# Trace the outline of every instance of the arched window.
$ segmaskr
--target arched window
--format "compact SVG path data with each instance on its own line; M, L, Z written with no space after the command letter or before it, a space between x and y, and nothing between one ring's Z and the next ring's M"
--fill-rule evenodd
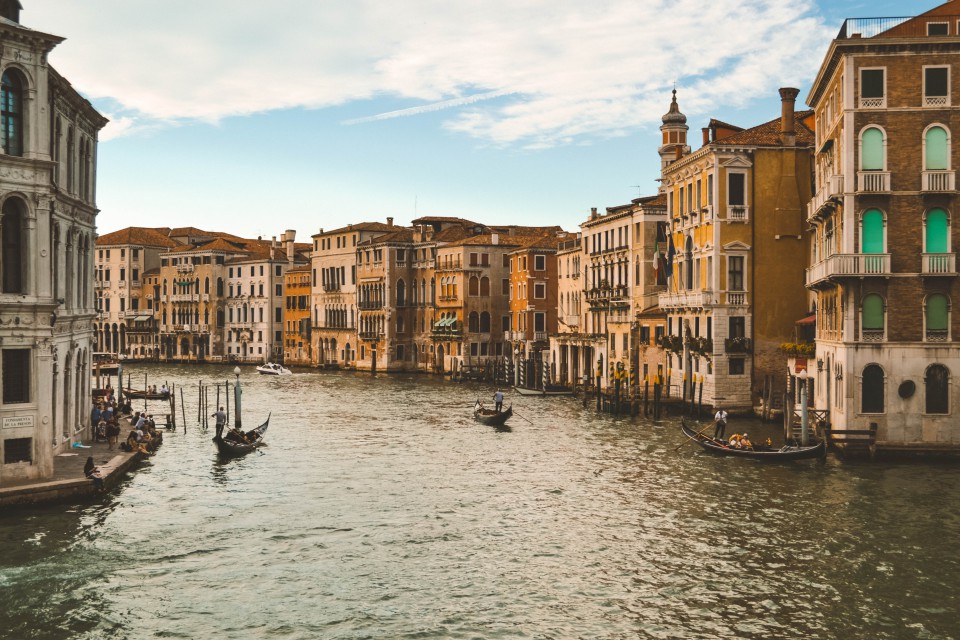
M885 409L884 390L885 383L883 370L879 365L871 364L864 368L862 376L861 387L861 413L884 413Z
M485 276L480 279L480 284L479 295L483 297L484 296L490 296L490 281L488 277Z
M884 300L879 294L869 294L863 297L862 306L862 339L865 341L882 341L884 336L885 319Z
M196 278L194 284L194 289L193 293L199 294L200 292L200 282L199 278Z
M209 295L210 291L210 281L209 277L206 277L204 283L204 293Z
M222 297L224 294L224 282L222 278L218 278L217 283L217 296Z
M479 296L479 278L475 276L471 276L469 283L468 296Z
M944 294L932 294L926 298L925 305L924 323L925 329L925 337L927 341L944 342L948 341L949 329L949 300Z
M468 322L468 331L472 333L479 333L479 315L476 311L469 313Z
M398 315L397 320L397 333L403 333L404 331L404 319L402 315Z
M18 198L9 198L3 204L0 225L2 232L0 239L0 251L2 251L2 261L0 265L2 272L2 293L25 293L24 272L24 248L26 244L23 237L24 225L24 204Z
M398 279L396 287L397 300L396 302L397 306L405 306L405 284L403 279Z
M480 314L479 325L479 331L482 333L489 333L491 328L490 325L490 314L485 311Z
M925 413L930 414L949 414L949 391L950 377L949 370L944 366L940 364L933 364L927 368L925 378Z
M23 156L23 98L25 87L25 83L21 74L15 70L9 69L3 73L0 83L0 133L0 144L5 154L13 156Z
M694 274L693 269L693 242L692 237L688 236L685 245L685 251L684 260L685 264L684 268L685 272L686 288L689 290L693 288L693 278Z
M426 304L427 300L426 293L426 283L425 279L421 279L421 289L420 298L421 304Z
M934 208L927 212L925 223L924 253L931 254L945 254L950 251L949 244L949 223L948 216L945 210L941 208Z
M947 131L944 127L937 125L933 125L928 128L924 135L924 169L928 171L944 171L950 169L949 150L949 136Z
M867 127L861 134L861 171L883 171L885 168L885 145L884 134L882 130L876 127Z
M879 209L869 209L862 215L861 226L861 253L866 254L885 254L885 242L884 215ZM882 257L864 257L863 269L865 273L884 273L884 261Z
M430 286L431 300L430 299L431 304L435 303L436 293L436 283L435 278L431 278Z

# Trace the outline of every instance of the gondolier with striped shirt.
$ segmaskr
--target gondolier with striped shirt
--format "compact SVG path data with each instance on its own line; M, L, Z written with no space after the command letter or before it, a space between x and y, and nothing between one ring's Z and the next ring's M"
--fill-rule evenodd
M502 391L498 388L494 395L495 409L497 413L501 413L504 399L504 395Z
M218 411L213 414L213 417L215 417L216 429L216 434L214 439L219 441L222 437L222 433L225 427L227 417L223 407L221 406Z
M727 422L728 413L719 406L715 415L715 430L713 436L714 440L722 440L724 436Z

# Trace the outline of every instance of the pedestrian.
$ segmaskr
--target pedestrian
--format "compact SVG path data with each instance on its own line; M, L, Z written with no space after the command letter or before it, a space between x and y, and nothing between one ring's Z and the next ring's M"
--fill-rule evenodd
M715 416L715 429L713 439L718 440L722 440L724 436L727 423L728 413L723 408L718 406Z
M498 388L494 395L495 407L496 412L499 413L501 412L504 398L504 395L500 389Z
M85 476L90 479L93 483L96 491L100 492L103 491L104 487L102 475L98 467L96 467L92 456L90 456L85 464L84 471Z
M215 417L216 427L216 434L214 440L218 441L222 439L222 433L225 427L227 417L223 407L221 406L218 411L211 415Z
M114 421L106 424L106 432L108 443L108 450L114 450L117 444L118 438L120 434L120 428L116 421Z

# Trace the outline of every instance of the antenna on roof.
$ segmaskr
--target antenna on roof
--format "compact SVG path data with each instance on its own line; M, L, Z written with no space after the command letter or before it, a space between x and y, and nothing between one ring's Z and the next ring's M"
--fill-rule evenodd
M640 185L631 185L631 188L637 188L638 190L638 198L642 197L642 188L644 188Z

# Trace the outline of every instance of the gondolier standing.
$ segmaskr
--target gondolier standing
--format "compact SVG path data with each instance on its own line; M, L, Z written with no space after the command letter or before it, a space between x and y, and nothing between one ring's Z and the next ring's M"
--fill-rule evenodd
M504 398L504 395L500 389L497 389L494 395L495 407L496 412L499 413L502 411L502 406Z
M715 429L713 437L716 440L722 440L724 436L727 422L728 414L725 410L718 406L715 416Z
M221 406L218 411L211 415L215 417L216 429L216 434L214 440L220 440L227 420L227 417L223 407Z

